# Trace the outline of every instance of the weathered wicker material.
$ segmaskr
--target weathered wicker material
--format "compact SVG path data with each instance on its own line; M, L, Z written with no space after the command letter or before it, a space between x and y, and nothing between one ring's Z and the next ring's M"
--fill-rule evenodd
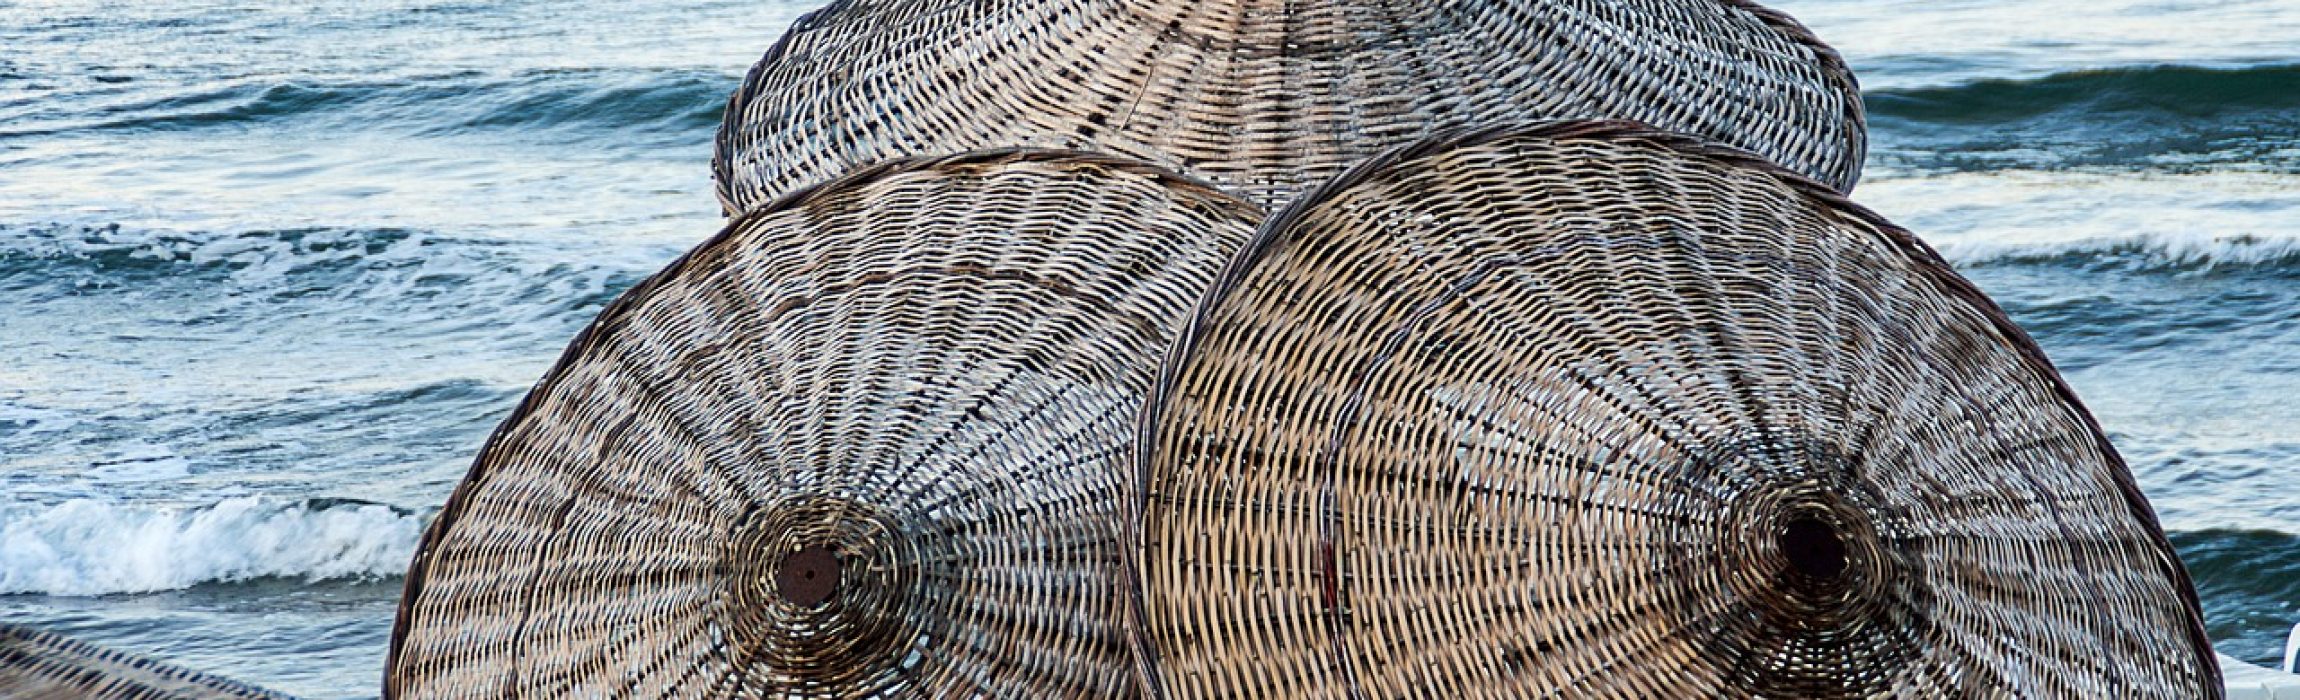
M1461 132L1384 156L1311 194L1265 224L1204 301L1144 410L1140 550L1146 668L1172 697L1976 697L2207 697L2221 692L2191 585L2118 455L2034 343L1989 300L1908 233L1811 183L1737 152L1621 123L1572 123Z
M0 622L0 698L26 700L284 700L287 696L111 649L102 648L56 634Z
M1739 145L1848 191L1857 179L1866 141L1855 78L1838 55L1790 17L1743 0L1365 0L1310 3L1270 0L840 0L799 20L752 70L725 112L713 165L721 203L732 212L877 160L1015 144L1122 153L1211 180L1268 206L1283 202L1373 154L1449 127L1509 120L1604 117L1636 120Z
M1135 413L1186 310L1263 215L1251 205L1144 163L1080 154L1004 151L877 166L759 209L610 305L495 434L426 537L411 569L387 668L386 693L394 696L775 697L947 696L1106 697L1133 693L1115 510Z

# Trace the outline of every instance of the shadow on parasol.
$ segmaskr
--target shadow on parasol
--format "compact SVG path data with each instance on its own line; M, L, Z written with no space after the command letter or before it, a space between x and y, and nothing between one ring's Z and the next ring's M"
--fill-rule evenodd
M1110 696L1133 693L1115 515L1134 414L1184 313L1263 214L1251 205L1150 165L1105 156L1008 150L877 165L757 209L608 306L498 430L427 534L411 567L386 669L388 697L491 695L860 697L873 695Z
M1866 141L1856 80L1837 53L1788 16L1743 0L1388 0L1324 3L1253 0L840 1L801 18L751 71L726 108L712 166L724 209L737 213L791 190L881 159L1008 146L1069 148L1126 155L1201 177L1270 207L1376 153L1454 127L1504 121L1574 118L1631 119L1740 146L1846 191L1857 181Z
M1270 218L1201 304L1145 409L1129 566L1144 590L1138 642L1146 680L1174 697L1442 696L1743 697L2213 697L2221 691L2192 586L2120 457L2032 339L1916 238L1815 183L1732 149L1619 121L1495 127L1452 133L1377 157Z

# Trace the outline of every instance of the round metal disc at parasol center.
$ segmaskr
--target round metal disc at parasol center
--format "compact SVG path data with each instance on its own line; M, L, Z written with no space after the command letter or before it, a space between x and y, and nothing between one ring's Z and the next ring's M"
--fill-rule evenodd
M1145 408L1131 567L1142 580L1141 654L1146 676L1171 697L2209 697L2221 692L2192 586L2119 456L2034 343L1980 292L1909 234L1813 183L1738 151L1625 123L1504 126L1448 135L1379 157L1271 217L1207 295Z
M1001 151L876 166L756 210L607 307L494 435L425 537L411 569L387 665L386 694L397 697L482 696L572 697L1106 697L1133 692L1114 513L1134 416L1182 316L1262 214L1249 204L1145 163L1085 154Z
M1268 207L1281 204L1368 156L1448 128L1501 121L1577 118L1630 119L1738 145L1847 191L1858 178L1866 141L1857 82L1839 55L1790 17L1745 0L1351 0L1309 3L1273 0L841 0L799 20L751 71L726 108L713 161L718 196L728 212L737 211L877 159L1014 145L1067 148L1124 154L1209 180Z

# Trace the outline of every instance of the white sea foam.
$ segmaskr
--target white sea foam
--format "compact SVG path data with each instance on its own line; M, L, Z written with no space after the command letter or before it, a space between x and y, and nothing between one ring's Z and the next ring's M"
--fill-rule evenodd
M424 517L373 504L348 503L325 506L255 497L236 497L198 508L79 499L56 504L0 506L0 593L41 593L57 595L92 595L173 590L210 582L225 582L277 576L312 580L401 575L421 535Z
M2145 267L2207 267L2272 265L2300 261L2300 237L2223 236L2200 232L2183 234L2148 234L2118 238L2106 237L2053 240L1949 240L1937 245L1943 257L1959 265L2031 261L2062 257L2091 258L2120 257Z
M1990 171L1919 177L1882 177L1862 184L1859 199L1928 242L1952 262L1962 265L2030 261L2060 257L2111 258L2148 267L2282 266L2300 259L2300 231L2275 224L2300 214L2300 177L2285 174L2245 172L2155 173L2098 173Z

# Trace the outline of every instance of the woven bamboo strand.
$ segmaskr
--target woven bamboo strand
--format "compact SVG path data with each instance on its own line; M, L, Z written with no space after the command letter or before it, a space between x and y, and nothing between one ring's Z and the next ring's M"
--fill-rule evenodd
M2042 352L2000 309L1913 236L1818 184L1735 148L1620 122L1570 122L1460 130L1378 156L1267 220L1202 301L1146 404L1129 502L1129 570L1141 586L1136 649L1146 685L1169 697L2217 697L2222 691L2193 587L2121 458Z
M1255 206L1154 166L1115 157L1009 149L875 165L755 210L607 307L493 436L424 538L410 572L387 663L385 695L395 697L1113 697L1134 695L1114 513L1134 414L1185 311L1263 215Z
M1632 119L1741 146L1846 191L1856 183L1867 143L1856 80L1836 52L1788 16L1744 0L1354 0L1339 2L1147 0L839 0L798 20L752 69L726 109L712 164L719 200L732 213L859 165L894 157L1009 146L1064 148L1124 154L1209 180L1266 206L1275 206L1374 153L1453 127L1500 121L1569 118Z
M0 697L22 700L286 700L289 696L147 658L90 644L58 634L13 624L0 623Z

